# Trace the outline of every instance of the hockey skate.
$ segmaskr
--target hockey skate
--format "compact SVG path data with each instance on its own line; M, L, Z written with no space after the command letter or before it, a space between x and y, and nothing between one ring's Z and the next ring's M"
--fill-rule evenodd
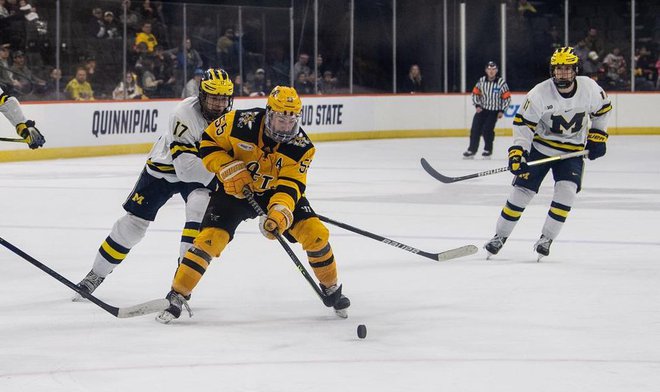
M482 153L482 158L485 159L491 159L492 153L492 151L486 150L485 149Z
M496 234L493 238L486 243L483 248L488 252L487 261L492 256L497 254L501 249L506 241L508 237L503 237Z
M476 154L477 153L469 150L468 150L463 153L463 159L474 159L474 157Z
M80 289L80 290L90 294L92 294L104 280L105 278L98 275L91 270L77 285ZM72 296L72 301L76 302L83 301L85 298L79 293L75 293L73 297Z
M542 235L539 240L535 243L534 248L538 255L537 260L537 262L540 262L541 258L545 256L548 256L550 252L550 247L553 241L553 240L549 238L544 235Z
M324 294L329 297L334 299L334 303L333 307L337 316L344 318L348 318L347 308L350 307L350 300L342 294L342 285L338 285L336 284L329 287L325 287L322 283L320 286Z
M159 322L164 324L168 324L173 320L179 318L182 312L182 309L185 307L190 317L192 317L192 312L188 304L186 299L182 295L172 290L167 294L166 299L170 301L170 306L165 310L158 314L155 319Z

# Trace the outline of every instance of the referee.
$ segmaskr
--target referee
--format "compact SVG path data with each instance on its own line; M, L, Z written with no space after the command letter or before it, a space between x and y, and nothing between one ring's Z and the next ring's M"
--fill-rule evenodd
M492 155L493 149L493 143L495 135L494 128L497 120L503 116L504 111L509 105L511 99L511 95L508 87L503 78L497 76L498 70L497 64L491 61L486 64L485 71L486 75L481 77L476 84L472 91L472 100L476 110L473 120L470 135L470 141L468 149L463 154L464 159L472 159L478 150L480 139L483 136L485 146L483 151L482 156L488 158Z

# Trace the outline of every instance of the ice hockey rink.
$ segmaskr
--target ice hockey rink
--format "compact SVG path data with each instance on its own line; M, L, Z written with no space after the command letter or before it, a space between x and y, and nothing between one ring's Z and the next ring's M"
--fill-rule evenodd
M119 320L89 302L71 303L72 290L5 248L0 246L0 391L269 391L380 391L549 391L657 391L660 379L660 136L611 136L606 157L587 162L583 187L560 236L553 245L550 256L537 263L532 247L539 236L552 195L552 181L548 177L500 254L487 261L481 245L494 234L495 222L510 190L511 174L503 173L451 184L441 184L422 170L419 161L423 156L441 173L456 176L504 166L510 138L498 136L493 160L461 160L467 138L400 139L320 143L308 179L308 197L319 214L427 251L437 252L472 243L480 248L477 254L447 262L436 262L330 225L331 239L345 293L352 300L349 319L340 319L325 308L278 243L261 237L255 221L244 222L222 257L214 260L192 297L193 318L183 316L168 326L154 322L154 315ZM121 206L143 167L145 155L121 156L0 164L0 236L76 283L90 270L95 252L123 211ZM175 197L161 211L144 239L94 294L113 306L128 306L166 295L176 266L179 238L184 218L182 201ZM357 338L357 325L367 325L367 339ZM296 244L292 247L307 266L304 254Z

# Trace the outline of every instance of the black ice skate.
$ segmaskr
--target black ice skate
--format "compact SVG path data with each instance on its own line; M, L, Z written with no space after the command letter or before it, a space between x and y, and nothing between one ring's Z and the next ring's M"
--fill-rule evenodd
M105 278L98 275L91 270L77 285L80 290L85 292L91 294L98 288ZM75 293L72 299L73 302L83 301L84 297L79 293Z
M492 151L486 150L485 149L482 153L482 158L485 159L490 159L492 155Z
M342 294L342 285L338 285L336 284L329 287L325 287L322 283L320 286L324 294L335 301L333 305L336 315L342 318L348 318L347 309L350 306L350 300Z
M463 153L463 159L473 159L476 153L476 152L468 150Z
M534 248L537 253L538 253L537 262L540 262L541 258L545 256L548 256L550 252L550 247L553 241L553 240L549 238L544 235L542 235L539 240L535 243Z
M500 250L502 248L508 237L503 237L496 234L493 238L486 243L483 248L488 252L487 261L492 255L496 255Z
M160 323L167 324L171 322L171 321L180 317L183 307L185 307L190 317L192 317L192 312L189 306L185 297L178 293L172 290L167 294L166 299L170 301L170 306L165 310L158 314L155 319Z

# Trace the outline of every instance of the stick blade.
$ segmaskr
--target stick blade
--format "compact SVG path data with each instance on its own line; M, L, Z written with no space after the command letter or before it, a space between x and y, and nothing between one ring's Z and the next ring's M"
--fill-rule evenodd
M478 248L474 245L468 245L442 252L437 254L437 261L446 261L457 258L468 256L474 254L478 252Z
M434 178L441 182L446 183L450 183L455 182L455 178L445 176L440 173L433 168L428 162L425 158L421 158L420 163L424 170L430 175Z
M153 300L140 304L128 307L118 308L117 318L128 318L145 315L158 312L167 309L170 305L169 301L164 298L161 299Z

